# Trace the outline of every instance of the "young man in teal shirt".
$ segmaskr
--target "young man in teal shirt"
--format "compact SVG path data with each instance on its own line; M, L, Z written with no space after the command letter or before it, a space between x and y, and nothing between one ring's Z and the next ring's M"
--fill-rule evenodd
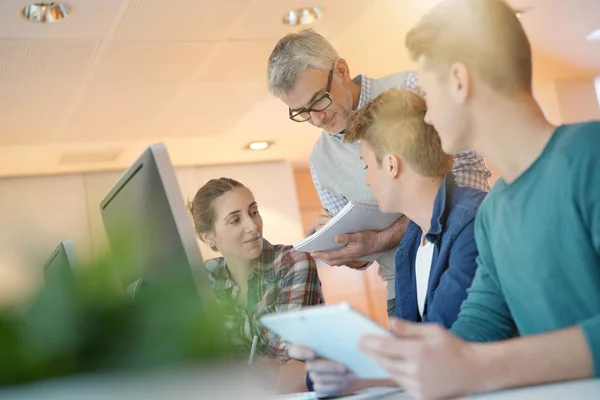
M407 34L406 43L412 58L419 64L419 84L426 94L428 109L426 120L438 129L444 151L450 153L471 147L498 167L502 175L480 208L476 223L476 239L479 251L478 270L458 318L450 332L434 324L413 324L397 320L391 324L396 338L364 337L360 347L389 371L393 379L418 398L447 398L483 391L600 376L600 121L554 127L548 123L532 95L531 49L525 33L513 10L503 0L442 0Z

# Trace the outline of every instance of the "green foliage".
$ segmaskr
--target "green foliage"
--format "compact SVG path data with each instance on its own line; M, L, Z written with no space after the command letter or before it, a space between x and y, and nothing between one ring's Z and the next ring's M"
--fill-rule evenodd
M226 359L234 357L223 323L224 307L210 302L201 304L195 291L190 289L189 282L172 282L159 288L145 287L135 301L115 285L115 270L125 266L117 265L108 258L103 258L78 271L74 278L49 283L25 306L0 311L0 385L11 385L55 377L92 372L131 371L157 367L194 364Z

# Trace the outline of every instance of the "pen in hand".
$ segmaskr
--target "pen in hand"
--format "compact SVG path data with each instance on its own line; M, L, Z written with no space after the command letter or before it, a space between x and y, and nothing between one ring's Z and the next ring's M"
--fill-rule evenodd
M253 363L255 356L258 338L257 335L254 335L253 337L250 354L248 364L249 365Z

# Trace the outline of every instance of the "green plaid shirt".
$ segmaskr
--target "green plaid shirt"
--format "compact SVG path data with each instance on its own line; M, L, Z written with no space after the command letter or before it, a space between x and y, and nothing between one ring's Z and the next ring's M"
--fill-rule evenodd
M226 325L234 344L240 351L249 352L254 334L258 336L257 353L284 361L288 359L286 345L280 338L261 324L260 319L263 315L287 311L324 303L323 295L315 261L309 254L294 250L292 246L272 245L264 239L262 254L258 263L258 267L248 278L247 308L242 307L237 300L240 288L232 279L224 259L218 258L207 261L206 266L218 301L225 303L235 302L234 312L226 316Z

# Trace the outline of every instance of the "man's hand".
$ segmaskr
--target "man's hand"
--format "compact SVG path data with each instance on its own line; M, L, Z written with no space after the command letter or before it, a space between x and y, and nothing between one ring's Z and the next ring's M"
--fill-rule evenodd
M478 368L473 345L459 339L437 324L416 324L394 319L391 323L391 330L395 337L387 338L375 335L367 335L361 340L360 345L361 350L371 357L380 365L387 370L395 381L417 399L435 399L461 396L475 392L478 379Z
M315 254L328 254L332 252L316 252L311 255L320 258L326 263L331 266L345 265L351 268L360 268L366 266L367 263L360 261L349 261L339 264L331 264L328 259L316 256ZM317 231L321 229L330 221L332 217L328 215L318 215L315 225L315 230ZM323 210L324 214L327 214L326 210Z
M320 259L329 265L334 266L346 265L356 269L365 265L358 260L370 255L379 253L397 247L401 241L406 229L408 222L407 217L403 216L389 228L379 232L373 231L366 231L344 234L336 236L336 242L345 246L337 250L318 252L313 252L312 256Z
M342 364L331 360L320 358L311 350L303 347L293 345L288 348L288 355L293 358L305 361L309 376L313 383L314 389L318 396L327 396L341 394L348 390L356 380L355 376Z
M369 255L379 252L377 244L378 232L372 231L363 231L361 232L343 234L336 236L336 243L346 245L338 250L312 252L312 256L320 259L330 266L336 266L347 265L356 267L356 260ZM357 261L363 265L364 262Z

